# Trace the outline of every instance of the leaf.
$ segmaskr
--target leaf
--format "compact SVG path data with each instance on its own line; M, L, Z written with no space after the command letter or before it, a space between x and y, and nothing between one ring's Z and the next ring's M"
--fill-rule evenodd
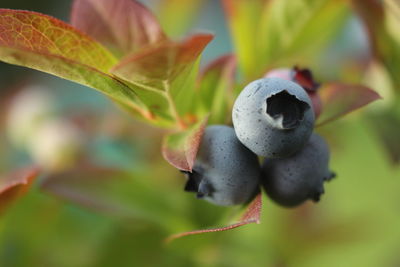
M260 219L262 207L262 195L260 192L251 203L247 207L245 212L239 221L239 222L223 227L205 229L201 230L197 230L186 232L175 234L168 237L165 241L167 243L179 238L186 236L213 232L217 232L229 230L252 223L260 224Z
M210 114L209 123L211 124L226 123L228 113L230 115L229 98L233 98L232 93L236 67L236 59L231 53L218 58L209 64L204 70L199 80L199 85L198 90L201 100L200 102L202 114Z
M17 198L23 195L29 188L34 180L39 174L39 169L35 167L31 167L19 170L5 176L0 179L0 214L4 213L4 210Z
M233 1L229 0L224 0L223 5L230 29L236 52L240 66L246 77L251 77L256 72L255 68L257 67L259 58L257 46L259 23L263 11L266 7L268 1L262 0L252 0L254 1L238 0Z
M247 81L260 77L270 65L292 65L296 64L309 65L311 60L319 55L323 48L327 45L334 35L343 24L345 16L348 16L348 9L345 1L321 0L301 0L297 1L283 0L278 1L260 0L252 1L240 0L234 1L224 0L224 8L226 13L238 56L240 66Z
M155 16L142 4L134 0L120 0L116 1L102 0L74 0L71 15L71 24L78 29L84 32L98 41L110 49L118 57L135 52L144 47L155 44L167 38L163 32Z
M319 59L324 49L328 46L344 24L349 14L349 8L345 1L325 0L303 0L295 2L288 0L274 2L271 6L269 10L263 13L262 23L260 27L260 57L267 62L271 62L277 64L277 62L287 62L291 65L295 64L310 65L313 59Z
M105 49L99 44L70 26L59 20L45 15L33 12L3 9L0 9L0 60L8 63L27 67L49 73L69 80L74 81L101 91L113 99L124 104L141 113L144 117L149 117L149 113L132 90L124 84L107 73L110 68L116 63L116 59Z
M319 92L321 96L322 104L322 113L319 118L317 122L317 127L322 125L338 118L346 114L362 107L376 100L382 98L376 92L369 88L365 86L359 85L354 85L338 83L331 83L324 86Z
M159 107L154 112L156 116L163 118L172 117L180 129L185 128L185 123L182 118L188 111L187 103L194 93L195 78L197 71L199 57L202 51L211 40L213 36L209 34L197 34L181 42L166 41L155 47L137 53L124 59L116 66L111 70L115 75L125 81L130 83L144 103L152 107ZM184 93L186 98L181 97ZM177 99L182 100L177 103Z
M312 59L319 60L324 50L334 42L334 38L340 33L350 15L350 9L346 1L324 0L318 0L310 1L306 0L293 5L292 1L286 0L285 8L289 11L284 15L286 19L284 26L280 31L284 33L282 43L284 49L281 54L272 58L275 60L281 60L280 57L283 56L294 63L300 63L292 61L302 61L304 65ZM275 50L272 50L272 56Z
M207 0L191 0L187 1L175 0L162 0L158 2L157 9L161 24L169 36L179 37L186 33L187 30L191 27L193 23L198 17L201 12L202 7L206 4Z
M173 166L180 170L187 171L191 172L194 164L204 131L208 121L208 116L206 118L194 125L188 129L180 132L168 135L164 138L162 148L162 154L165 160L166 160Z
M52 17L34 12L4 9L0 9L0 20L1 46L55 56L61 58L65 58L78 63L84 64L100 71L106 72L116 63L116 59L105 49L95 42L65 23Z

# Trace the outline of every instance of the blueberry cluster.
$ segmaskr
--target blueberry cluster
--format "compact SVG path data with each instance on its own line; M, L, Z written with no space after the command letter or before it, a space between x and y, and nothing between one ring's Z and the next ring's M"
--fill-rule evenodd
M206 127L192 173L186 172L187 180L185 191L196 192L198 197L218 205L235 205L249 202L259 191L259 185L263 187L268 196L278 204L289 207L296 206L309 199L317 202L324 191L324 182L331 179L335 176L329 169L329 148L323 138L313 132L315 117L313 102L303 85L287 79L274 77L260 79L252 82L245 87L235 101L232 113L233 127L218 125ZM265 159L260 167L259 156Z

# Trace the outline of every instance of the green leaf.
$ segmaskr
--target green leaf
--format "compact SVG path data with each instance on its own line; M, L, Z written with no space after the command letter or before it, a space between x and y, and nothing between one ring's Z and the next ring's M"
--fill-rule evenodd
M325 85L319 92L321 97L322 103L322 113L317 121L317 125L320 126L336 119L344 115L362 107L376 100L382 98L376 92L369 88L365 86L359 85L354 85L338 83L331 83Z
M115 55L119 57L135 52L144 47L155 44L166 39L167 39L154 15L144 6L135 0L120 0L116 1L102 0L74 0L71 15L71 24L78 29L84 32L98 41L110 49Z
M228 119L227 114L230 119L231 104L228 100L232 100L233 95L232 95L236 66L236 60L234 56L230 54L222 56L209 64L204 70L200 78L198 90L200 97L200 105L201 115L210 114L209 123L212 124L226 123Z
M157 13L160 19L161 24L169 36L178 37L183 35L192 26L193 22L197 19L199 15L202 7L206 4L207 0L191 0L187 1L175 0L162 0L158 2L157 8Z
M348 7L344 1L324 0L303 0L294 2L287 0L274 2L263 14L259 31L260 41L259 39L260 62L269 63L281 62L300 63L303 65L309 65L309 58L314 58L319 55L322 50L329 42L337 32L343 25L348 14ZM260 65L261 70L265 70Z
M348 14L348 7L344 1L324 0L307 0L291 1L287 0L275 1L261 0L248 2L244 0L233 1L225 0L225 7L239 59L240 65L247 81L260 77L270 65L292 65L296 64L309 65L310 58L315 58L329 42L337 31L343 24L345 18Z
M116 101L120 102L142 114L142 115L149 118L149 113L146 108L131 89L108 73L108 70L116 63L116 59L105 49L99 44L70 26L59 20L45 15L33 12L3 9L0 9L0 60L8 63L27 67L45 72L97 89Z
M213 232L219 232L223 231L230 230L252 223L260 224L260 220L262 207L262 195L260 192L255 198L246 208L246 210L238 222L227 226L198 230L180 233L169 236L165 241L170 242L176 239L187 236L191 235L195 235Z
M187 115L188 109L188 105L194 93L195 77L197 70L199 57L204 48L212 40L212 35L208 34L197 34L181 42L166 41L155 47L137 53L124 59L116 66L111 70L115 75L132 86L143 102L149 106L158 120L164 120L168 122L174 122L176 126L182 129L186 127L187 122L185 122L183 117Z
M205 128L207 124L208 118L206 118L201 121L193 125L189 129L168 135L164 137L162 148L162 152L164 159L168 161L171 165L181 170L188 171L192 171L192 170L196 157L201 141Z
M240 66L246 77L250 77L256 73L257 62L261 59L259 55L259 51L257 48L258 38L259 40L258 32L260 21L263 11L266 7L268 1L264 0L255 0L251 1L241 0L237 0L233 1L229 0L224 0L223 5L229 25L236 52Z
M29 188L34 180L39 174L39 169L35 167L31 167L22 169L6 175L0 179L0 214L2 214L9 205L17 198L23 195Z

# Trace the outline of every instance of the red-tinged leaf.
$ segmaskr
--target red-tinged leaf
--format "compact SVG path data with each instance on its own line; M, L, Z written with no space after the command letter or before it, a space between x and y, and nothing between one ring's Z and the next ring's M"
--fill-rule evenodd
M191 68L205 47L214 37L210 34L197 34L181 42L166 41L156 47L137 53L122 60L118 65L113 68L112 72L119 77L141 87L162 91L166 91L171 90L170 86L177 77L187 69Z
M222 76L226 75L232 79L235 72L236 63L236 59L235 55L231 54L227 54L222 56L221 56L208 64L208 65L204 67L203 71L202 71L200 79L204 79L206 75L208 75L211 73L215 74L215 76L222 75Z
M185 236L201 234L213 232L217 232L229 230L252 223L260 224L260 219L262 207L262 195L263 194L259 193L252 202L248 205L244 214L239 221L233 224L223 227L205 229L201 230L197 230L186 232L175 234L168 237L165 241L170 242L174 240Z
M337 83L331 83L324 86L319 92L321 96L323 110L317 122L318 127L319 126L336 119L350 112L360 108L376 100L382 98L376 92L369 88L365 86L359 85L353 85Z
M67 24L52 17L34 12L4 9L0 9L0 46L34 52L66 59L92 67L101 71L106 72L116 63L116 59L106 50L100 45Z
M171 165L181 170L187 171L191 172L193 167L201 140L206 126L208 121L208 116L204 120L199 122L188 129L177 133L171 134L166 136L163 141L162 152L164 159L168 161Z
M153 48L141 51L121 61L112 71L115 75L131 85L144 103L148 105L157 107L157 109L152 109L157 116L164 118L173 117L179 127L184 129L184 124L182 118L194 105L190 106L194 93L195 81L200 54L213 37L211 34L197 34L181 42L166 41Z
M101 91L113 99L126 105L142 113L145 116L149 115L145 107L130 88L107 73L110 68L116 63L116 59L105 49L99 44L87 36L61 21L43 14L33 12L3 9L0 9L0 60L8 63L31 68L52 74L69 80L74 81Z
M140 3L134 0L120 0L116 1L104 0L74 0L71 15L71 24L76 28L81 30L101 43L106 46L118 56L122 56L136 51L146 46L154 44L167 39L154 15L144 6Z
M203 114L210 114L209 122L212 124L227 123L227 115L230 114L230 105L229 101L233 99L233 89L236 66L236 58L231 53L220 57L206 66L199 80L199 85L198 90L200 97L200 112Z
M35 167L28 167L30 168L23 169L7 175L5 177L1 177L0 182L0 214L4 212L4 211L14 200L22 195L27 191L34 180L39 174L39 169Z

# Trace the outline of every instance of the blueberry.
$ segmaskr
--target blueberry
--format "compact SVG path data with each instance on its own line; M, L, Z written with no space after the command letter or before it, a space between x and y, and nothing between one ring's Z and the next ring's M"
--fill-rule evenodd
M329 169L329 148L323 138L316 134L312 134L307 144L302 149L292 156L284 159L265 159L262 169L261 182L268 196L277 203L281 205L290 207L298 205L309 199L315 201L319 201L320 197L324 192L324 187L323 183L331 179L335 176Z
M274 78L272 77L280 78L288 80L295 82L301 86L307 93L311 100L314 112L315 112L315 118L318 118L322 111L322 101L318 91L320 84L315 81L312 74L311 70L305 68L301 69L296 66L290 69L284 68L274 69L268 72L263 78Z
M245 146L258 155L273 158L280 158L290 156L303 147L311 135L315 119L311 101L304 89L296 83L280 78L263 78L252 82L246 86L235 101L232 113L232 117L235 131L238 138Z
M232 127L219 125L214 125L206 128L203 136L192 172L185 172L188 179L184 190L197 193L197 197L208 201L215 204L224 206L242 204L248 202L255 194L259 189L260 166L257 156L241 144L237 138Z

